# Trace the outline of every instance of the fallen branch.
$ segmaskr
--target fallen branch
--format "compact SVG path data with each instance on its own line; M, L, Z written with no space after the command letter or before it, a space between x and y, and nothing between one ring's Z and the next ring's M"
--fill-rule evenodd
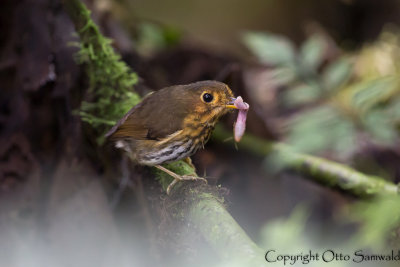
M369 196L379 194L399 194L399 186L380 177L367 175L339 163L324 159L296 152L287 145L282 143L269 141L258 138L250 134L246 134L238 145L239 147L261 156L266 156L272 154L277 155L283 164L283 166L297 170L298 172L306 174L306 178L313 180L325 186L339 188L358 196ZM218 126L214 132L213 138L217 140L222 141L232 137L232 133L219 126Z

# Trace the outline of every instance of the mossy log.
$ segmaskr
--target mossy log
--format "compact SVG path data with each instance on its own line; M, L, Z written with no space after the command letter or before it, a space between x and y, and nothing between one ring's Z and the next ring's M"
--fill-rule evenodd
M187 218L191 221L195 228L199 231L216 253L220 256L223 261L235 263L235 266L265 266L264 253L248 236L227 211L222 202L217 199L214 194L192 191L191 194L196 201L192 201L187 213Z

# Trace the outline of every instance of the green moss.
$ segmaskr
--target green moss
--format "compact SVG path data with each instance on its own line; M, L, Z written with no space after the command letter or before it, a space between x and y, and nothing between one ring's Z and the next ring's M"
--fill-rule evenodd
M97 26L90 17L90 11L80 1L72 0L65 3L71 14L80 38L79 47L79 51L76 55L76 59L79 64L84 64L89 80L89 89L85 98L78 112L82 120L90 124L96 132L98 145L101 145L104 141L104 134L132 107L140 101L140 96L133 91L133 86L137 83L138 79L137 75L122 61L120 55L116 53L111 45L112 41L101 34Z
M237 223L227 211L221 199L212 194L206 193L202 193L194 195L195 201L192 201L188 206L188 215L185 217L189 218L191 223L201 232L208 243L221 258L225 260L229 259L238 258L246 259L250 260L258 258L262 261L264 252L248 237L242 228ZM256 265L242 265L245 266L264 266L259 264L261 261Z

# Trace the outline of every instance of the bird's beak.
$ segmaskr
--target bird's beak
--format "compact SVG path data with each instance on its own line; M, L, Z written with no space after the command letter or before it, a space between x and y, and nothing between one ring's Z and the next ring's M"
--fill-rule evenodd
M236 99L236 98L231 97L231 101L226 105L224 106L227 108L238 109L234 104L234 103Z

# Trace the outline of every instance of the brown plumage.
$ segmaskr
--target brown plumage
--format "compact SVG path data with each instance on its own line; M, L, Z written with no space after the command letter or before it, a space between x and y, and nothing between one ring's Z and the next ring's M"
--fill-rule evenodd
M130 110L105 136L116 142L116 147L124 149L133 161L142 165L154 166L167 172L175 178L174 184L177 180L188 179L196 179L177 175L158 165L186 158L192 155L207 142L215 125L219 118L236 106L232 105L234 100L232 92L226 84L214 81L202 81L186 85L180 85L168 87L155 92L147 96L137 105Z

